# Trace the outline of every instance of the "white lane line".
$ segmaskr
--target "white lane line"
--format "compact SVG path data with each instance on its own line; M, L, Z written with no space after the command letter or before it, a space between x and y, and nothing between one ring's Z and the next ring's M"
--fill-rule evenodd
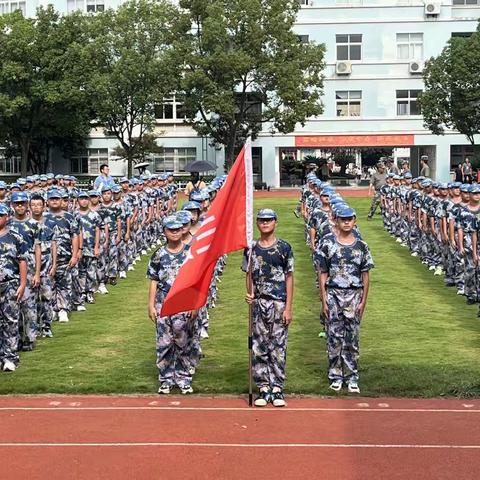
M323 408L319 407L305 408L301 408L289 407L281 409L267 408L262 409L247 407L208 407L166 406L108 406L86 407L63 407L0 407L0 411L123 411L121 410L130 411L153 411L157 410L176 411L242 411L255 413L264 412L275 413L300 412L360 412L367 413L371 412L396 413L406 412L407 413L465 413L469 414L476 413L480 413L480 409L433 409L381 408Z
M327 449L331 448L364 449L453 449L480 450L480 445L469 445L417 444L346 444L324 443L315 443L311 444L305 443L258 444L240 443L212 443L190 442L132 442L72 443L6 443L0 443L0 448L5 447L89 447L195 447L218 448L322 448Z

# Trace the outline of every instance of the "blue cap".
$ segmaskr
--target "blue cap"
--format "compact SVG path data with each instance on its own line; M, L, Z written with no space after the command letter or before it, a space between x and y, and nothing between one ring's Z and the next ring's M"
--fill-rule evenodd
M7 184L3 181L0 180L0 189L5 189L7 188Z
M24 185L28 182L25 181L27 180L23 178L19 178L18 180L17 178L17 184L20 185Z
M61 195L62 199L68 199L70 198L70 194L69 194L68 190L63 190Z
M128 183L129 181L127 177L121 177L119 181L120 185L122 183Z
M122 191L121 187L118 185L114 185L111 190L112 190L113 193L121 193Z
M176 215L178 219L182 224L182 225L186 225L192 222L192 216L191 212L185 210L181 210L176 213Z
M39 180L42 181L47 181L48 179L47 175L43 174L39 176Z
M445 183L440 183L438 186L439 189L442 190L447 190L449 187L450 189L449 184Z
M200 203L193 201L188 201L190 202L186 202L182 207L182 210L201 210L201 206Z
M429 179L426 179L422 181L421 184L422 187L427 188L431 186L432 186L433 182Z
M470 184L461 184L460 189L461 191L466 193L470 192Z
M27 176L26 178L26 182L29 183L33 183L35 181L33 176Z
M61 192L57 189L52 189L48 191L47 195L47 199L58 198L62 198L62 196Z
M48 173L46 176L48 180L50 180L54 179L54 174L52 173Z
M197 190L195 190L190 193L189 200L192 201L198 202L200 203L204 201L204 196L202 192Z
M91 197L99 197L100 195L100 193L96 190L89 190L88 192L88 196Z
M183 227L183 225L177 217L176 215L171 215L164 218L162 224L164 229L178 229Z
M112 187L108 185L102 185L101 189L101 193L107 192L108 191L112 191Z
M1 203L0 206L0 215L9 215L10 213L10 211L6 204Z
M461 188L462 184L461 182L452 182L450 186L450 188L454 189Z
M412 179L412 177L413 177L411 172L408 172L404 173L403 177L406 179Z
M337 217L340 218L345 218L356 217L356 213L354 209L349 207L345 207L347 208L340 209L337 213Z
M89 198L89 193L86 191L82 191L84 190L80 191L79 191L77 195L77 198Z
M260 209L257 213L256 219L277 219L277 213L272 209L264 208L266 209Z
M65 178L63 176L63 175L60 174L56 174L54 178L58 180Z
M168 180L168 174L166 173L161 173L163 174L159 174L158 177L159 180L164 181Z
M14 203L24 202L28 202L29 198L29 196L27 192L20 191L16 191L12 193L11 198L11 202Z

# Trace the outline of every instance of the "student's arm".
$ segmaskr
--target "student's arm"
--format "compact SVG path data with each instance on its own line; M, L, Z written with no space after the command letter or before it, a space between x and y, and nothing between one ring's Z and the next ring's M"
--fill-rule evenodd
M366 305L368 296L369 288L369 273L367 270L366 272L362 272L363 292L361 301L357 309L357 312L360 320L362 319Z
M328 272L320 272L318 277L319 279L320 294L320 298L322 303L322 311L326 318L328 318L329 312L327 303L326 284L328 276Z
M99 256L100 252L100 227L97 226L95 229L95 233L94 252L94 256L97 257Z
M148 312L150 320L154 323L156 323L157 317L157 315L155 303L157 287L158 282L154 280L150 281L149 295L149 299Z
M125 237L125 241L127 241L127 243L130 239L131 231L131 216L127 217L127 225Z
M478 236L477 231L474 231L472 234L472 239L473 257L474 263L477 264L478 262L478 244L477 246Z
M74 235L72 238L72 256L69 263L69 267L72 268L78 263L79 251L79 235Z
M464 235L463 228L459 228L458 231L458 250L461 256L462 255L464 254L464 247L463 243Z
M19 286L16 293L16 301L19 302L21 301L24 295L25 290L27 282L27 264L26 260L21 259L20 261L19 259L19 279L20 281Z
M36 243L34 248L35 258L35 272L34 277L32 283L34 287L38 287L40 285L41 263L41 247L40 243Z
M456 249L455 234L455 221L454 219L450 219L448 223L449 227L449 238L453 249Z
M120 216L117 220L116 242L117 246L121 241L121 220Z
M104 229L104 234L105 238L104 243L104 249L107 250L108 250L109 244L109 229L107 224L105 222Z
M52 240L51 245L51 249L52 265L50 270L49 275L52 279L55 276L57 268L57 242L54 240Z
M310 247L312 251L315 250L315 243L316 235L316 231L314 228L310 228L309 230L310 242Z
M283 318L284 324L288 326L292 320L292 305L293 301L294 281L293 272L289 272L286 276L286 290L287 296L285 309L283 313Z

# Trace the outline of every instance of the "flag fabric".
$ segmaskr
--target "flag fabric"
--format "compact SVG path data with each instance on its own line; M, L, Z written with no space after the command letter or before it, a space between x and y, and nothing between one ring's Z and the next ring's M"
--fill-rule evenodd
M230 170L225 183L214 200L193 240L186 258L161 308L161 317L200 308L206 304L210 286L216 263L219 257L230 252L250 246L252 242L253 194L253 186L251 144L249 138Z

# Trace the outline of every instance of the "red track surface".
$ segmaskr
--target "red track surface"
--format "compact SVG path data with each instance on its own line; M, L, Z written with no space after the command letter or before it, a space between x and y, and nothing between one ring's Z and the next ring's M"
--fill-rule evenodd
M244 400L235 398L177 397L6 397L0 398L0 461L2 478L55 479L245 479L258 477L280 479L423 479L478 479L480 468L480 401L375 399L291 399L287 408L275 409L271 406L264 409L248 408Z

